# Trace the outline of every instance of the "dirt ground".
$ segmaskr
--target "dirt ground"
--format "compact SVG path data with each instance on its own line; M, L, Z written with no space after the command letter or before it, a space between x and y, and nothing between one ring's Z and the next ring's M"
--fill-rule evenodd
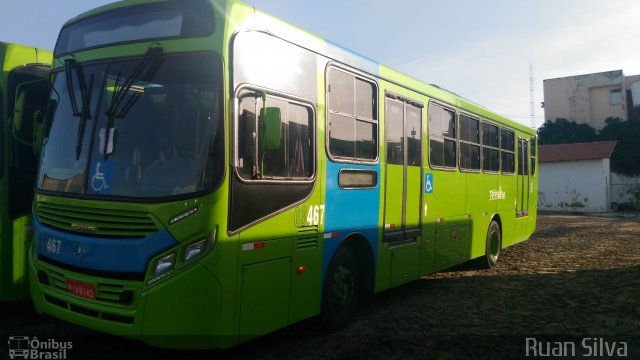
M640 221L636 219L606 218L575 216L541 215L538 221L537 231L529 241L512 246L503 252L498 264L493 270L474 270L464 269L436 274L375 296L361 307L355 322L344 330L331 334L321 332L312 319L226 351L176 351L152 348L139 342L95 333L51 318L35 314L28 302L11 303L0 306L0 359L9 358L4 349L8 336L29 335L43 338L74 339L74 348L67 353L67 358L118 359L192 359L205 358L286 359L411 359L415 358L456 359L464 358L517 359L526 358L526 338L534 338L539 342L572 342L576 344L578 358L584 355L582 343L616 345L619 350L625 342L627 359L640 359Z

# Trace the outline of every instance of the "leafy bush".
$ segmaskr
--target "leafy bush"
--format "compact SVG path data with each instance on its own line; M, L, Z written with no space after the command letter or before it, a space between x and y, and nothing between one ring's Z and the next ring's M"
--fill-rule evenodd
M633 118L627 121L617 118L610 118L605 119L606 126L598 132L588 124L581 124L562 118L558 118L554 121L546 121L538 130L539 140L539 144L543 145L548 144L561 144L585 142L600 141L607 141L616 140L617 144L612 155L611 162L611 167L614 172L625 175L631 176L640 175L640 119Z

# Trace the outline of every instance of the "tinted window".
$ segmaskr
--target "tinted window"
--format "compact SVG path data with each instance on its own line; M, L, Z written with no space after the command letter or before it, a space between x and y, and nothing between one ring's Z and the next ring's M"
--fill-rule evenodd
M524 143L523 163L524 170L524 174L527 175L529 174L529 162L528 141L525 140Z
M499 129L497 126L487 122L482 122L482 137L483 141L482 145L483 151L483 170L491 172L499 172Z
M354 145L355 133L354 122L352 118L337 114L329 114L328 118L329 122L329 145L330 151L333 156L347 158L355 158L355 143Z
M493 172L499 172L499 160L498 156L499 152L497 149L488 148L483 146L483 170Z
M505 173L513 174L515 169L515 158L514 153L502 152L501 153L501 158L502 172Z
M313 113L310 107L282 98L266 95L266 101L256 96L245 96L241 95L239 127L239 156L241 163L238 170L243 179L264 180L282 180L305 179L311 178L314 172L313 151Z
M483 140L483 145L488 146L494 148L499 148L499 129L498 127L487 122L483 122L482 126Z
M536 138L531 138L531 174L534 175L535 175L536 167Z
M404 164L404 152L403 129L404 114L403 111L403 103L392 99L387 99L386 104L386 158L388 164Z
M462 169L473 170L480 170L480 147L479 145L480 141L479 120L468 116L462 113L459 118L460 150L460 166Z
M452 167L452 168L456 166L456 144L454 140L451 140L445 139L444 150L444 166L448 167Z
M374 123L357 120L356 123L356 147L355 158L364 159L375 159L377 152L377 127Z
M432 166L456 167L456 150L455 127L455 113L432 102L429 107L429 130L430 162Z
M515 148L514 139L514 132L503 128L501 130L501 137L500 146L502 150L504 150L513 152Z
M375 110L374 93L375 89L373 85L370 83L357 78L356 79L356 116L359 118L374 119Z
M407 143L407 166L421 166L421 160L422 144L421 140L422 130L421 122L422 114L422 109L408 104L406 104L406 123L407 127L406 131Z
M514 132L503 128L501 128L500 131L500 151L502 172L505 173L511 173L511 174L515 172L515 156L514 152L515 146Z
M328 121L327 128L329 136L329 152L331 156L344 159L373 160L377 158L377 140L378 134L375 84L341 70L330 68L327 75Z
M526 148L522 139L518 139L518 175L525 175L525 166L526 168L525 163L524 159L528 158L523 154L525 154L525 150Z
M479 120L468 116L461 113L460 118L460 140L466 141L474 143L480 143Z
M213 9L208 1L202 0L193 0L189 1L172 1L139 6L125 7L86 18L65 27L61 30L55 50L55 56L84 49L124 42L146 41L152 39L165 38L206 36L214 32L214 20Z
M333 112L337 112L345 114L354 115L355 98L354 81L355 80L354 76L335 69L331 69L329 79L330 83L328 87L329 89L329 98L330 110Z
M472 145L467 143L460 143L460 168L468 170L476 170L480 169L480 147L476 145Z

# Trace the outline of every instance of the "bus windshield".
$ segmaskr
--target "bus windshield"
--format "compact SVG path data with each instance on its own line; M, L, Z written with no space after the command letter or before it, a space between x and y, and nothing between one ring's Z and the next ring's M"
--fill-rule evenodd
M205 191L217 184L223 173L223 141L221 59L213 54L145 57L140 59L95 63L84 66L78 63L54 74L48 134L42 152L41 165L36 185L39 189L80 195L161 198Z

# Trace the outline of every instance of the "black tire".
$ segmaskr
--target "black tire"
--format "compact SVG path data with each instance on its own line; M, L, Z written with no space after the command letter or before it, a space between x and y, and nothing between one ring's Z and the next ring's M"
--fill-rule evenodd
M337 250L329 266L326 276L323 289L322 300L321 320L325 328L332 331L341 329L351 323L357 310L360 291L360 282L354 257L348 249L343 247Z
M487 231L485 256L482 259L482 264L484 268L489 269L493 268L496 265L500 255L502 246L501 241L501 234L500 225L496 221L492 220Z

